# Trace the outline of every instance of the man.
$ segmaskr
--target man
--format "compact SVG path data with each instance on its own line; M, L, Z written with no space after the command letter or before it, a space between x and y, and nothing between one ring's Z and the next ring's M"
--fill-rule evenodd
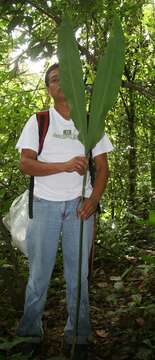
M17 330L17 336L32 336L35 342L39 342L43 336L42 317L49 283L55 263L56 254L60 235L62 232L62 245L64 264L64 272L67 288L66 292L67 300L68 319L64 331L64 339L67 344L71 344L75 319L77 290L77 282L79 247L80 218L84 219L83 251L81 285L81 302L79 318L78 339L79 349L84 349L91 333L88 299L88 261L92 243L94 214L98 203L106 187L108 176L107 152L112 151L112 146L106 134L95 147L92 152L96 166L96 177L94 188L91 187L90 177L88 172L84 203L80 206L83 176L88 166L88 162L84 154L84 147L78 139L78 132L70 118L70 109L63 92L60 87L59 70L59 64L53 64L48 70L45 76L45 81L49 96L54 99L54 108L50 108L50 123L41 154L37 157L39 142L36 114L31 117L24 128L17 145L21 152L20 168L24 174L35 176L33 207L33 219L30 219L27 234L27 239L29 267L29 278L26 290L24 313Z

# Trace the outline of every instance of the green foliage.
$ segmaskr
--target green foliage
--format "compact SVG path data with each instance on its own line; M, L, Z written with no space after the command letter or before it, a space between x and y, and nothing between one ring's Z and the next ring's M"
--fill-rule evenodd
M58 48L58 52L60 65L60 75L61 85L65 95L69 102L71 109L71 116L74 120L75 125L79 132L79 139L85 146L87 143L87 124L86 113L85 92L83 80L82 75L82 68L80 60L79 53L76 41L74 36L71 22L69 18L65 17L63 20L59 30Z
M124 41L121 26L119 19L115 15L113 23L107 48L99 63L93 91L90 112L90 119L88 131L88 135L89 149L93 148L100 139L104 131L105 125L105 118L108 112L112 107L117 97L121 82L121 79L124 66Z
M2 338L0 338L0 350L10 350L16 346L17 345L23 343L27 343L31 341L32 339L33 338L29 337L24 338L20 337L15 339L12 341L7 340L9 341L7 341Z
M93 148L103 135L105 124L105 118L108 112L111 108L117 96L121 81L121 78L124 65L124 47L123 34L119 20L115 15L109 41L105 54L101 59L99 65L93 91L91 108L90 111L90 120L87 134L86 111L84 85L82 79L82 71L77 44L73 34L73 29L69 18L65 17L60 26L58 44L58 50L60 66L60 71L61 85L66 97L70 103L71 111L71 115L75 123L76 128L79 130L79 138L84 145L87 153Z

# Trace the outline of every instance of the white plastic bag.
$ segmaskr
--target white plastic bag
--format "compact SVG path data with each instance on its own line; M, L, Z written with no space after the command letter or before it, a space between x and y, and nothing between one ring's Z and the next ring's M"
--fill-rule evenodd
M7 229L10 231L12 239L12 244L13 246L18 248L19 249L23 252L26 257L27 255L27 250L26 241L25 239L28 222L29 217L28 214L28 200L29 192L27 189L26 191L16 198L13 202L11 206L8 214L3 218L3 222Z

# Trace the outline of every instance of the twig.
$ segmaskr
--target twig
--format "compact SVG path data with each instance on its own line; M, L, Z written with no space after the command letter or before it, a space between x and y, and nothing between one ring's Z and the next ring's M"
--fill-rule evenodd
M142 95L144 95L148 97L153 97L151 98L155 99L155 93L154 91L146 90L146 87L138 85L138 84L131 82L122 81L122 87L125 88L132 89L137 91Z
M44 1L44 5L42 1L42 3L43 6L40 6L39 3L41 3L41 1L38 2L37 0L37 4L34 0L29 0L29 3L33 6L38 10L40 11L45 15L52 19L57 25L60 24L61 20L61 18L59 16L55 15L53 15L51 11L52 7L51 9L47 7L47 9L45 9L45 3Z

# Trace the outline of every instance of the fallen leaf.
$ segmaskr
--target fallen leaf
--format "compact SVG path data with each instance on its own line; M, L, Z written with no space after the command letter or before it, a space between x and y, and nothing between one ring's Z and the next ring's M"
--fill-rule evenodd
M110 334L104 330L100 329L102 330L96 330L97 337L98 336L102 338L105 338Z
M117 289L119 291L124 289L124 285L122 281L118 281L114 283L114 287L116 291Z
M138 318L137 317L136 322L140 327L143 327L145 322L143 318Z
M115 281L121 281L121 277L119 276L112 276L111 275L110 280Z
M104 282L101 282L97 283L97 286L100 288L106 288L108 285L108 283Z

